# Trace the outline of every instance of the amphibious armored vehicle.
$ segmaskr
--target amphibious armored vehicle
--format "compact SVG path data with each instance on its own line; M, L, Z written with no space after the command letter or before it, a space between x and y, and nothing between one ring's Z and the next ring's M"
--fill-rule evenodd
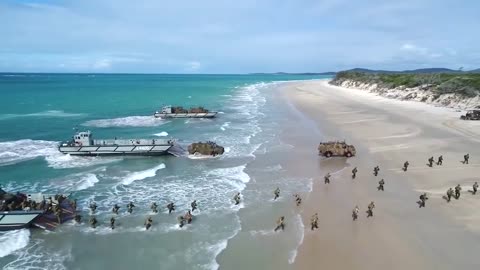
M157 111L154 113L154 117L159 118L214 118L217 114L217 112L212 112L202 107L191 108L189 109L185 109L182 107L180 107L164 106L161 111Z
M328 142L321 142L319 146L318 147L319 155L327 157L337 156L341 156L350 157L355 156L356 152L355 146L346 144L344 141L330 141Z
M135 155L152 156L166 154L170 148L174 146L174 140L170 139L125 139L121 140L117 139L101 140L93 140L91 131L87 131L85 132L79 132L74 135L72 141L61 143L59 147L59 151L65 154L85 156L117 155Z
M460 119L465 120L480 120L480 110L468 110L466 114L461 116Z

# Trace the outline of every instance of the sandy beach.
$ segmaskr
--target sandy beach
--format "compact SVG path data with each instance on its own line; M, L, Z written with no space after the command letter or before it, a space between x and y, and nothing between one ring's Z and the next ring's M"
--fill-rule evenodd
M286 85L281 91L282 97L296 111L303 124L297 124L298 129L283 133L284 140L295 146L298 151L295 157L297 161L287 169L314 179L313 190L306 200L301 212L305 226L305 236L294 264L296 269L436 269L473 269L480 265L477 255L480 245L480 194L474 196L469 191L475 181L479 181L480 163L480 122L468 122L459 120L460 112L447 108L436 107L418 102L388 99L360 90L330 86L326 80L300 82ZM351 159L339 158L327 160L316 155L316 146L320 140L343 139L357 147L357 156ZM460 199L447 203L443 197L448 188L458 184L463 188ZM319 229L313 232L309 229L310 218L316 211L320 214ZM444 155L443 166L427 167L427 160L432 155L436 160L439 155ZM376 204L373 218L367 219L365 211L370 200ZM430 196L425 208L419 208L417 202L424 191ZM360 218L352 222L351 213L355 205L360 206ZM328 185L323 184L323 177L328 171L332 174L332 183ZM386 183L384 192L377 191L378 181L383 178ZM470 164L466 165L461 162L465 153L470 153ZM351 180L351 169L356 166L358 170L357 179ZM375 165L380 165L380 174L376 177L372 174ZM407 159L410 166L407 172L400 170ZM315 145L307 146L306 142L316 141Z

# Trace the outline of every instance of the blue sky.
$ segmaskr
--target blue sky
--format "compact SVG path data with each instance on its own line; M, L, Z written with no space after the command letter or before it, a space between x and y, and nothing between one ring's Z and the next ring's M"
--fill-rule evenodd
M285 71L290 72L309 72L332 71L360 67L397 70L430 67L440 67L473 69L480 68L480 1L454 0L267 0L260 1L246 0L177 0L173 1L155 0L0 0L0 71L45 72L123 72L156 73L236 73Z

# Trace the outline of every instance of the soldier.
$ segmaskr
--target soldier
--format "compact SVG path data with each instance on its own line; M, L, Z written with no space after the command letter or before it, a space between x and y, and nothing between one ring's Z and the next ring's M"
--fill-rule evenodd
M403 169L405 172L408 170L409 162L407 161L405 161Z
M475 195L479 186L477 182L475 182L473 186L473 195Z
M280 189L277 187L274 191L274 200L275 200L279 197L280 193Z
M191 204L192 212L196 210L197 208L197 203L195 199Z
M460 195L460 192L462 188L461 187L459 183L455 188L455 198L458 199L459 199Z
M433 167L433 164L434 160L433 156L428 159L429 165L429 167Z
M115 218L113 217L111 217L110 222L110 226L113 231L115 228Z
M184 216L179 216L178 219L179 223L179 227L182 228L185 224L186 220L185 220Z
M95 202L91 202L89 206L89 207L91 211L91 213L95 213L95 212L97 208L97 206Z
M443 157L441 154L438 158L437 165L442 165L443 163Z
M150 207L153 213L158 213L158 208L157 210L158 204L157 206L156 202L154 202L150 205L152 206Z
M233 199L235 203L235 205L241 204L240 203L241 200L240 193L239 191L238 193L236 193Z
M330 182L330 180L331 174L329 173L328 172L326 176L325 174L324 180L325 184L329 184Z
M153 223L153 221L151 217L148 217L144 224L147 231L151 227Z
M384 179L381 179L379 182L379 186L377 188L380 192L380 190L383 191L384 191L384 186L385 182Z
M421 195L420 195L419 199L420 198L419 208L424 207L425 207L426 201L427 200L428 200L427 194L425 193Z
M464 154L464 162L462 163L466 164L469 164L469 156L468 152L465 156Z
M315 213L311 218L311 229L312 231L317 228L318 230L318 213Z
M189 225L191 223L193 219L193 215L191 214L190 209L185 215L185 219Z
M169 214L173 211L175 210L175 206L173 202L172 202L168 204L167 203L167 208L169 212Z
M131 213L133 212L133 208L136 206L132 203L134 202L129 202L127 205L127 209L128 213L132 214Z
M375 167L374 168L374 176L377 176L380 169L378 165Z
M358 206L355 206L355 207L352 212L352 217L354 221L357 219L358 219L359 210Z
M118 215L118 212L120 208L118 205L119 204L115 204L112 209L112 212L117 215Z
M450 187L447 191L447 202L450 202L451 198L454 194L454 192L452 188Z
M373 217L373 210L375 207L375 205L373 201L368 205L367 215L367 219L369 217Z
M81 221L81 215L77 214L75 214L74 219L76 223L80 223Z
M55 217L56 215L57 221L60 225L61 223L61 216L62 210L61 208L57 208L55 212Z
M95 229L98 222L97 221L95 217L91 217L90 219L90 223L91 227Z
M297 207L298 206L300 206L302 201L302 200L299 194L294 194L295 199Z
M273 230L276 231L280 229L282 229L283 232L285 226L284 219L285 219L284 216L281 216L277 221L277 225L275 229Z
M356 174L358 170L357 171L357 167L353 167L355 168L352 170L352 179L355 179L356 178Z

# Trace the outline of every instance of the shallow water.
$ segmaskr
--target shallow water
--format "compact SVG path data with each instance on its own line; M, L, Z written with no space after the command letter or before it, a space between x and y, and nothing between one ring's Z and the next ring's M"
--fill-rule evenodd
M280 141L278 134L280 120L284 115L274 113L272 99L279 81L308 78L283 76L105 75L37 75L30 77L4 77L0 75L0 91L5 98L0 102L0 184L7 191L69 193L76 198L85 223L91 215L88 209L89 202L95 201L99 207L95 215L101 225L95 230L84 224L67 223L54 232L37 230L0 233L0 265L6 269L126 269L154 267L164 269L216 269L221 265L234 265L237 259L227 253L245 253L244 247L251 247L251 238L264 245L281 245L282 264L287 265L295 258L295 249L301 240L301 219L291 206L291 193L296 192L309 192L311 179L294 179L283 171L280 160L292 147ZM154 138L158 136L176 138L183 147L194 141L212 140L226 147L226 155L213 159L193 159L186 157L140 157L136 158L108 157L71 157L57 153L56 146L59 141L70 138L75 127L92 129L96 138ZM221 112L217 119L156 120L150 115L163 104L201 105ZM178 229L176 218L187 210L195 198L200 206L193 224ZM291 220L283 236L271 233L276 219L281 213ZM272 255L260 248L249 264L265 269L265 258ZM116 202L121 206L116 229L112 231L108 226L112 207ZM243 202L238 206L232 206L232 197L238 190L242 192ZM153 216L154 224L150 231L144 231L143 222L148 215ZM271 200L273 190L278 185L284 195L277 201ZM152 214L148 206L154 201L160 206L160 213ZM137 206L131 215L126 212L126 204L132 200ZM177 211L169 215L165 205L174 201Z

